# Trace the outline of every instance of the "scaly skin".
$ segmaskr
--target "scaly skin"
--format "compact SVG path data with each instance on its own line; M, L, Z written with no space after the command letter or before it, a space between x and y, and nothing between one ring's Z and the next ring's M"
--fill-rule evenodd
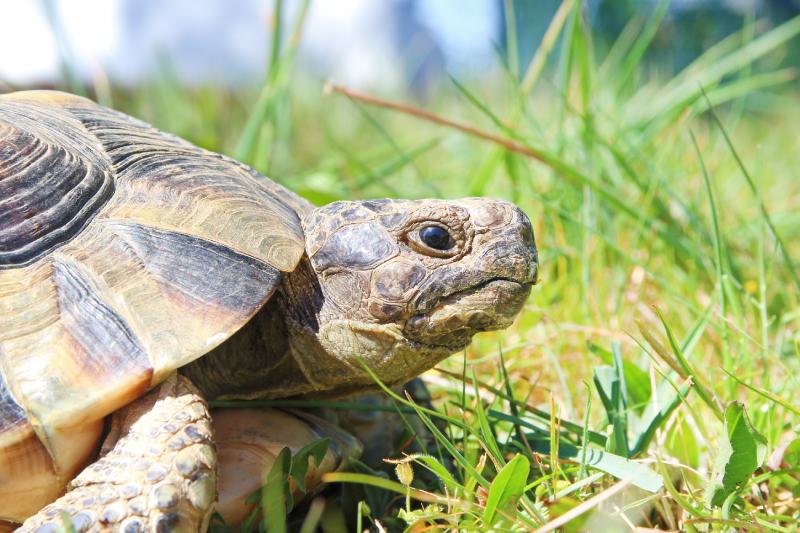
M80 473L71 483L69 492L25 521L19 531L44 533L63 530L63 518L69 517L77 532L116 530L131 533L142 531L204 531L216 499L217 458L214 446L209 413L205 402L191 383L183 377L172 376L155 389L115 414L115 429L109 437L111 441L118 435L120 440L103 444L111 450Z
M44 533L62 531L68 518L77 532L120 531L126 533L150 531L205 531L212 511L218 512L229 526L235 527L243 522L255 504L247 498L261 487L279 452L286 446L294 453L309 443L324 437L330 438L330 445L320 465L310 460L305 486L312 489L320 484L322 474L340 468L347 458L360 456L362 446L355 438L327 421L306 413L290 413L272 409L224 408L216 410L212 421L205 402L186 377L173 375L150 393L114 414L110 433L103 445L100 458L77 476L70 485L69 492L25 521L18 531ZM14 530L12 524L6 524L4 531ZM298 501L304 494L295 491Z

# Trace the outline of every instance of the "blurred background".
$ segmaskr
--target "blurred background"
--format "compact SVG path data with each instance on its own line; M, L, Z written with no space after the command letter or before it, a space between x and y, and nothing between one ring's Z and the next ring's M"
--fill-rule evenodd
M0 2L0 92L30 88L57 88L88 96L103 104L120 108L205 147L231 153L281 181L319 168L332 152L357 143L366 116L320 96L327 81L444 110L467 103L462 88L469 87L499 115L518 106L513 84L523 82L525 94L547 98L572 90L566 70L580 67L563 34L571 27L587 34L587 44L601 69L592 83L596 105L610 97L631 96L631 88L647 88L684 73L683 83L709 83L707 88L735 80L744 71L750 76L771 72L770 77L750 77L757 87L789 84L800 58L800 44L785 36L777 44L745 51L724 64L715 64L708 77L689 77L701 56L711 65L728 46L742 44L800 14L800 0L590 0L564 3L558 0L351 0L324 1L294 0L27 0ZM317 172L295 184L320 203L345 195L381 195L393 190L388 180L342 188L341 178ZM462 194L461 188L435 187L425 181L416 163L397 170L414 173L403 194L413 196ZM566 4L579 6L580 20L577 26L569 20ZM741 99L751 107L774 108L762 98ZM725 101L744 95L744 85L736 93L722 94ZM646 108L629 107L630 114L641 114ZM306 118L317 121L310 131ZM648 90L639 93L641 105ZM535 110L540 119L548 113Z
M113 83L130 86L146 82L168 67L186 84L212 83L232 87L259 82L264 74L275 13L272 0L214 0L203 2L184 0L29 0L0 2L0 80L13 86L52 85L60 80L66 63L84 83L106 78ZM484 78L497 64L506 48L506 23L502 0L413 0L313 2L308 8L299 0L286 2L281 28L286 35L300 9L308 9L297 59L298 69L309 75L362 88L407 89L422 93L449 75ZM684 66L704 50L740 28L748 16L775 25L800 13L798 0L674 0L670 5L647 56L650 63L671 72ZM599 46L609 47L631 19L656 7L656 0L589 0L584 7ZM521 36L517 57L520 69L528 63L561 2L553 0L515 0L515 31ZM788 61L797 64L800 57L795 53Z

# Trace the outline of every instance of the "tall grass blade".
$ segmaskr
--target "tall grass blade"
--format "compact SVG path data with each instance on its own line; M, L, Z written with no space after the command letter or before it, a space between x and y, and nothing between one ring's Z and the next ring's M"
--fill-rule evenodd
M781 252L787 267L788 272L797 290L800 290L800 277L791 254L776 228L754 181L735 148L732 141L717 114L712 109L710 112L713 119L722 134L726 144L757 202L762 218L769 228ZM796 23L796 31L800 34L800 17L792 20Z

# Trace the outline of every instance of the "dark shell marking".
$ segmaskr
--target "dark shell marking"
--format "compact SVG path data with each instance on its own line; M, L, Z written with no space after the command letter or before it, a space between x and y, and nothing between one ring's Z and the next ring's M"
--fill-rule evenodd
M110 165L98 149L91 159L78 157L71 149L71 145L82 140L72 138L70 129L64 128L64 144L56 144L24 129L29 121L36 122L44 112L36 106L15 105L0 101L0 214L0 269L16 267L30 263L73 238L113 195L114 189ZM21 120L23 114L28 120Z
M218 306L230 309L253 308L258 306L263 299L263 287L276 286L280 279L280 272L274 267L220 245L188 235L151 228L138 224L107 221L103 225L123 240L142 261L153 278L174 290L178 290L201 306ZM235 280L236 282L221 289L208 281L214 277Z
M81 272L77 265L59 261L53 261L53 276L61 318L73 325L70 329L75 342L81 346L81 365L86 371L103 376L106 371L111 368L124 372L128 371L142 373L149 372L148 357L130 327L121 316L102 299L85 273ZM84 320L90 316L93 320Z
M27 425L27 421L24 410L17 403L12 396L10 392L4 376L0 371L0 428L2 428L2 432L9 431L13 428L23 427ZM0 358L2 358L2 353L0 350Z

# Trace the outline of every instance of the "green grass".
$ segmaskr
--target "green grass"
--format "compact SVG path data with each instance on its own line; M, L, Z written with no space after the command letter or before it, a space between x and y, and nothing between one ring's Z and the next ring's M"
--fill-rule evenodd
M180 86L167 65L157 82L137 89L100 94L106 102L210 149L235 155L317 203L356 198L486 195L512 199L532 217L540 251L542 280L517 323L508 331L479 336L465 354L454 356L426 375L436 403L431 412L399 396L393 400L420 419L436 437L429 454L406 457L403 479L395 481L366 470L329 475L333 485L357 485L356 495L324 510L314 503L303 518L308 532L319 519L333 532L340 513L355 517L363 528L493 530L626 531L635 526L686 531L796 531L800 516L800 175L796 72L780 65L785 46L800 35L800 18L773 29L743 21L743 29L707 51L682 72L668 77L643 59L663 15L662 4L606 51L598 49L576 3L565 2L529 69L500 71L496 76L445 81L423 105L432 112L525 147L535 158L461 131L322 90L321 84L294 70L294 45L302 36L302 19L289 24L287 46L276 39L264 87L238 92ZM516 65L515 33L509 32L507 64ZM386 98L410 101L402 92Z

